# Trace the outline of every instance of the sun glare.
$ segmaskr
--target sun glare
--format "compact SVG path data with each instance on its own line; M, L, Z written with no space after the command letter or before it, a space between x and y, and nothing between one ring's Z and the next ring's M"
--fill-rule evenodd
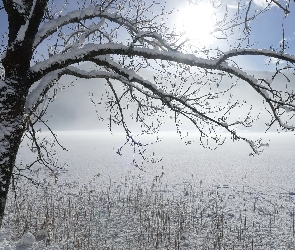
M214 30L215 22L216 22L215 17L214 9L211 4L207 3L200 3L196 5L188 5L179 10L178 18L177 23L177 29L184 34L185 38L192 40L196 40L202 44L207 44L212 42L212 36L209 34Z

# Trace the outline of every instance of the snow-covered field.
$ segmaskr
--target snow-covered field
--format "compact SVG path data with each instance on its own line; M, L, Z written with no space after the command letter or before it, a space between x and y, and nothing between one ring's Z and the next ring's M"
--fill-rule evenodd
M43 187L36 187L23 179L15 191L11 192L3 227L0 233L0 249L295 249L295 233L294 202L295 196L294 149L295 141L292 135L273 136L270 145L263 154L253 158L248 156L249 150L246 145L228 143L214 151L201 149L196 143L185 146L176 137L164 136L163 141L148 150L147 154L154 152L164 157L161 162L144 166L145 173L130 166L132 155L127 147L122 157L115 154L116 149L123 141L119 138L111 138L101 134L73 133L59 133L60 142L68 148L70 152L59 152L60 158L68 162L68 172L62 174L55 185L48 179L41 180ZM29 161L29 156L24 149L19 160Z

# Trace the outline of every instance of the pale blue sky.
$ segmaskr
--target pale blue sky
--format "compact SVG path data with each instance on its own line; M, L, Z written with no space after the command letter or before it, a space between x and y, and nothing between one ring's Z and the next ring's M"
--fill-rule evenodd
M251 28L250 43L254 45L252 47L269 49L272 45L275 49L279 49L279 44L282 38L282 25L284 25L286 42L288 42L289 48L286 52L291 54L295 54L295 45L294 41L295 37L294 29L295 17L295 3L291 3L290 9L291 13L286 17L284 17L284 12L276 6L272 7L269 11L259 16L251 22ZM267 67L264 66L264 62L266 61L266 58L257 56L255 59L247 57L244 57L238 60L239 64L243 65L246 69L257 70L257 69L264 70L274 70L274 63ZM2 34L7 32L7 16L5 10L0 10L0 30ZM172 0L168 0L169 6L170 7L174 6L176 9L180 9L187 2L186 0L180 1ZM264 0L254 0L252 4L252 11L262 9L259 5L263 5ZM225 0L230 6L234 7L237 1L233 0ZM2 0L0 0L0 6L2 6ZM279 1L283 4L284 0Z
M260 48L264 48L268 49L272 46L277 50L282 39L282 24L284 28L285 38L287 43L290 48L286 50L286 54L287 53L295 55L295 31L294 27L295 19L295 4L291 2L291 13L285 17L283 11L277 7L273 7L267 12L260 16L255 20L251 22L251 29L250 43L259 43L253 46ZM271 70L275 67L263 67L262 63L266 58L257 56L257 60L253 60L249 58L244 57L245 62L248 67L254 70L258 68L261 68L265 70Z

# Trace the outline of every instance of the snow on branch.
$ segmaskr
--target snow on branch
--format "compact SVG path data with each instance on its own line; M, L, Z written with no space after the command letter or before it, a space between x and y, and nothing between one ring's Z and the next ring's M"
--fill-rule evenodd
M85 42L86 38L87 38L98 30L104 25L105 21L105 20L103 17L99 22L98 24L93 24L88 27L86 27L83 31L79 31L72 33L66 42L64 52L75 49L80 49L83 45ZM77 41L73 44L69 44L70 39L78 33L79 33L82 32L84 33L82 35L78 37ZM109 41L111 42L110 39Z
M90 60L95 57L101 55L107 55L111 54L122 55L136 56L143 57L147 59L156 59L172 61L198 67L210 69L214 69L218 68L216 65L216 60L204 59L196 56L192 54L186 54L174 51L162 51L154 49L144 48L137 48L137 47L130 49L130 47L122 44L112 43L108 43L104 44L87 44L82 48L76 51L69 52L64 54L60 54L54 55L49 59L42 62L38 63L31 67L30 72L32 79L36 77L40 79L44 75L54 70L60 69L65 67L71 64L78 63L82 61Z
M268 96L258 83L258 80L239 69L229 65L225 62L222 63L224 56L220 59L206 59L198 57L192 54L186 54L174 51L162 51L154 49L144 48L133 48L130 51L130 47L121 44L111 43L106 44L87 44L81 49L63 54L58 55L54 55L49 59L39 63L31 67L31 72L32 78L40 78L48 72L62 68L74 63L78 63L82 61L91 60L100 55L107 55L111 54L124 55L130 55L143 57L147 59L157 59L171 61L197 67L208 69L214 69L223 71L235 75L239 78L246 81L261 95L268 101ZM248 52L250 53L254 53L255 49ZM228 54L233 55L233 52ZM260 50L255 50L259 52L260 54Z
M100 6L96 7L92 6L82 10L78 10L70 12L65 15L55 19L53 19L45 23L40 29L36 35L35 40L33 46L35 48L45 39L54 33L55 33L57 29L71 23L78 23L83 20L90 19L97 17L104 19L106 19L124 26L136 34L136 30L133 25L129 21L118 14L114 13L108 13L107 10L101 10ZM101 26L97 26L97 30L98 28Z
M62 75L70 75L81 78L88 79L93 78L110 79L117 80L131 87L136 89L146 96L156 99L160 98L140 88L130 81L130 77L125 77L122 75L111 72L100 70L94 70L88 71L82 70L77 67L70 66L63 69L55 71L51 73L42 78L35 88L31 91L27 98L25 106L26 114L32 113L43 100L45 95L50 88L59 80ZM134 73L132 77L134 81L143 85L147 86L148 82L139 76Z
M43 101L45 95L54 83L55 82L60 79L60 78L64 73L64 69L60 69L52 72L44 76L37 85L29 94L27 97L25 105L25 112L28 116L34 110L36 109L39 104Z
M272 91L259 84L257 79L244 71L228 64L225 60L231 56L240 55L254 55L258 54L267 56L285 58L290 61L294 60L293 56L284 55L268 50L255 50L253 49L237 50L230 51L222 56L218 59L206 59L197 57L193 54L186 54L175 51L166 51L154 49L137 47L131 48L122 44L112 43L108 43L106 44L87 44L81 49L65 53L65 54L54 55L49 59L39 63L32 67L31 68L31 75L32 79L40 79L49 72L64 68L72 64L81 62L82 61L94 61L103 55L113 55L111 54L119 55L136 56L148 59L156 59L170 61L200 68L217 70L229 73L245 81L259 94L260 94L270 107L275 116L276 109L274 105L277 102L269 96L268 92ZM280 123L285 128L291 128L286 124ZM108 59L109 67L111 64L112 59ZM283 103L278 103L281 105L288 106Z
M153 89L158 94L159 88L155 85L149 81L144 79L134 72L134 71L122 68L119 64L114 63L110 64L103 63L97 59L92 61L98 64L106 66L116 72L111 72L100 70L94 70L88 71L82 70L77 67L70 66L65 69L64 74L75 76L81 78L89 79L92 78L99 78L117 80L124 84L136 89L143 94L148 97L155 99L161 99L158 95L154 95L140 87L134 84L133 82L139 83L140 85L145 87L153 92Z
M243 140L249 144L255 154L260 153L259 149L262 145L237 134L233 127L238 123L243 124L243 121L241 121L230 124L227 123L215 118L211 118L206 112L201 112L195 107L189 103L187 99L180 96L179 97L172 94L167 93L156 85L151 82L140 77L137 73L132 70L123 68L120 64L102 59L98 57L92 61L97 64L108 68L115 72L115 73L106 72L93 70L88 72L74 67L67 67L67 73L78 77L87 78L102 78L118 80L127 85L131 87L136 89L148 97L155 99L160 99L164 105L168 107L172 111L176 112L190 120L202 134L206 134L203 130L199 125L197 121L219 126L227 130L232 136L236 140ZM153 93L153 95L151 95L143 89L147 89ZM140 88L131 82L137 82L141 87ZM218 141L218 138L213 137L214 140ZM186 108L187 110L183 109Z
M26 10L26 8L22 0L12 0L13 4L13 5L17 11L21 14L25 14Z
M244 48L246 49L237 49L231 50L223 54L218 60L217 64L220 64L230 58L233 57L241 55L260 55L268 57L273 58L284 60L293 63L295 63L295 57L292 55L287 54L283 53L276 52L272 50L262 49L248 49Z
M26 20L25 24L22 25L19 30L16 38L15 43L20 42L22 42L24 40L26 32L29 26L29 24L31 20L32 16L36 6L37 0L34 0L32 4L32 6L29 15L26 19ZM17 8L19 12L23 14L24 11L25 13L25 7L22 1L20 0L16 1L14 0L14 4L15 2L19 8Z
M231 57L241 55L262 55L281 59L295 63L295 57L287 54L283 54L268 50L251 49L235 50L230 51L217 59L206 59L199 57L197 57L193 54L186 54L175 51L165 51L147 48L140 48L136 47L131 49L130 47L122 44L112 43L108 43L104 44L87 44L82 48L77 51L69 52L69 53L53 55L50 59L44 61L36 64L31 69L36 75L52 71L74 63L78 63L82 61L90 60L95 57L101 55L113 54L135 56L143 57L147 59L156 59L165 60L208 69L216 69L225 71L246 78L252 82L256 83L258 79L250 78L247 73L227 64L225 60Z

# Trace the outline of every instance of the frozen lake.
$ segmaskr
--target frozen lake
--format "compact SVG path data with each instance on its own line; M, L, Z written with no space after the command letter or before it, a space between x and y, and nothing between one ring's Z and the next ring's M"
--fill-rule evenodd
M41 235L33 228L43 228L45 217L50 227L50 239L54 239L56 244L63 245L65 249L75 249L67 246L76 242L75 238L79 237L80 242L92 242L92 249L97 249L97 246L116 249L156 249L153 244L148 247L153 236L161 237L159 249L174 248L174 239L179 239L181 249L216 249L216 238L221 239L224 249L244 249L246 245L252 249L295 249L294 237L295 161L294 147L295 137L291 134L270 134L266 137L258 134L249 134L249 138L262 136L265 142L270 141L270 146L260 155L253 157L248 155L251 151L249 146L241 141L233 143L230 139L223 145L214 150L203 149L198 143L199 138L191 134L190 139L196 143L186 145L177 135L166 133L162 135L163 140L148 147L145 156L149 156L156 152L156 157L163 157L162 161L155 163L145 162L142 171L132 165L133 157L139 158L128 145L122 152L122 157L115 153L124 142L124 135L118 134L111 136L107 133L73 132L57 132L60 143L68 148L68 152L59 150L57 156L61 165L68 164L66 173L60 174L58 185L44 182L45 188L39 188L27 182L17 190L21 198L20 207L15 205L13 192L7 210L6 229L11 228L21 236L29 227L33 235ZM34 160L27 147L22 147L17 162L30 163ZM156 176L162 176L161 182L152 182ZM88 185L72 185L74 180L81 184L91 183ZM143 141L151 141L150 136L145 136ZM89 181L99 174L93 183ZM25 223L18 223L20 217Z
M249 156L250 148L245 142L232 142L229 137L224 145L220 146L215 150L204 149L198 142L199 138L192 135L188 138L195 140L194 144L186 145L176 133L166 133L161 135L162 141L147 147L146 156L156 153L155 158L163 160L157 163L144 163L142 171L132 165L133 157L133 148L125 145L121 156L116 153L117 149L125 143L124 135L120 134L111 135L107 133L91 132L57 132L59 142L69 150L67 151L58 151L60 164L67 163L68 172L60 176L60 179L75 180L81 183L88 182L94 175L99 174L102 181L108 181L110 178L115 181L129 174L143 176L143 180L150 180L164 173L163 180L172 183L181 183L193 178L197 181L201 181L203 185L213 186L250 187L258 191L281 192L295 192L295 137L292 133L270 134L251 134L250 138L261 136L266 143L270 139L270 146L265 148L264 152L255 156ZM18 162L23 161L29 163L33 158L24 145L20 151ZM144 137L142 141L151 141L151 137Z

